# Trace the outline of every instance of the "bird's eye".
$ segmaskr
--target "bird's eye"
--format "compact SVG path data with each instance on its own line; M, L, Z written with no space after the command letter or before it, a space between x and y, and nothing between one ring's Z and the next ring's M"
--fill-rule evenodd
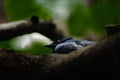
M57 40L57 43L60 43L60 40Z
M60 43L60 40L56 40L55 42L54 40L54 44L56 44Z

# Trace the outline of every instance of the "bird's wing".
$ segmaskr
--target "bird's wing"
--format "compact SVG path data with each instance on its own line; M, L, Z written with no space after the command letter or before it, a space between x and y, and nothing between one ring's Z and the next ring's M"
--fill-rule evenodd
M55 52L67 53L73 51L73 50L77 50L78 48L83 47L79 45L79 46L74 42L64 42L66 43L62 43L58 45L57 45L54 51Z
M79 42L81 43L80 44L84 47L89 45L96 44L96 42L95 41L83 40Z

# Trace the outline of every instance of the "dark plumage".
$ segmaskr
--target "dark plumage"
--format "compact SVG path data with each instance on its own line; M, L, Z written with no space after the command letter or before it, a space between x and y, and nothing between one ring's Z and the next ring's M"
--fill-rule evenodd
M68 53L75 50L86 47L86 46L97 43L93 41L78 39L68 38L64 38L61 40L57 40L59 41L54 42L51 44L45 46L45 47L49 47L49 48L53 49L53 53Z

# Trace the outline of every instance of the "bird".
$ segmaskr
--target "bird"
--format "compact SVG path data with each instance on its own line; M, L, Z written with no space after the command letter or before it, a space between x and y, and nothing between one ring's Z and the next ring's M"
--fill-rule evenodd
M77 50L81 48L83 48L89 45L95 44L97 42L88 40L80 39L67 38L63 38L63 39L55 41L52 43L44 46L52 49L53 49L53 53L69 53L75 50Z

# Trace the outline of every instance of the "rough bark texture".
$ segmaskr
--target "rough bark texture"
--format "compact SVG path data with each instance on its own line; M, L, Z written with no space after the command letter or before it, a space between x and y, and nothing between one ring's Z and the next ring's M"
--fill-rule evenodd
M110 36L120 32L120 24L108 24L110 25L106 25L107 36L109 37Z
M93 79L100 80L104 79L109 80L119 80L120 78L120 55L120 33L111 36L105 40L104 40L100 42L96 45L87 47L84 49L79 50L72 52L68 54L60 54L42 55L21 55L11 50L5 49L0 49L0 77L7 80L49 80L47 79L56 80L60 80L67 79L65 80L71 79L75 80L86 79Z

